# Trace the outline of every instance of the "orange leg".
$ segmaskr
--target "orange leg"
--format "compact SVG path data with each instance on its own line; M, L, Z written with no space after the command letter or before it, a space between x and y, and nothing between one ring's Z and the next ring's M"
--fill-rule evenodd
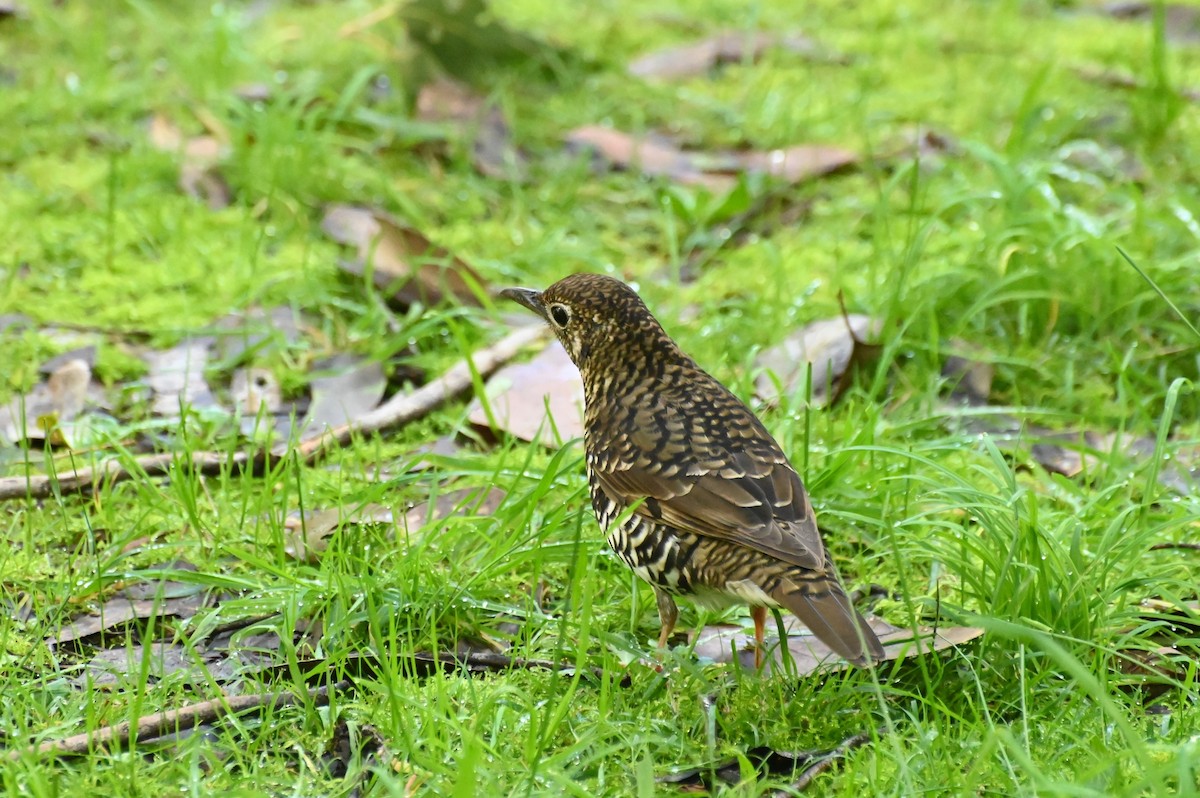
M658 607L661 627L658 642L658 649L665 649L669 638L675 627L678 616L678 608L672 597L664 591L656 588L654 590Z
M768 611L765 606L754 606L749 610L755 627L755 665L756 669L762 669L763 661L765 627Z

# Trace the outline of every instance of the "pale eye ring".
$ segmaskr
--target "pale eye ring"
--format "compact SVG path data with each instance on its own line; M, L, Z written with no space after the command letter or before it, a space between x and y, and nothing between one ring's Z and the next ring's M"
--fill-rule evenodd
M566 306L561 304L555 304L550 307L550 317L555 324L560 327L564 327L570 322L570 312Z

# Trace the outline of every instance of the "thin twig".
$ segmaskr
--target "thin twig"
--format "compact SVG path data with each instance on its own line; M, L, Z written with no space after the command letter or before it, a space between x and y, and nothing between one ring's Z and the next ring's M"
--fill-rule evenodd
M293 448L285 448L268 453L200 451L189 455L171 452L137 457L125 463L110 460L94 468L87 468L50 475L28 474L24 476L0 478L0 501L27 498L42 499L58 493L67 494L82 492L106 481L115 482L138 477L164 475L178 464L187 464L196 473L213 474L228 468L248 465L263 466L294 451L301 462L312 462L330 450L347 444L355 435L388 430L424 416L445 402L469 390L473 384L473 374L488 375L520 353L524 348L548 335L548 328L544 325L519 329L487 348L456 364L439 377L410 393L398 395L356 421L336 427L299 443Z
M860 733L849 738L804 770L799 778L790 785L788 789L775 791L772 795L776 798L786 798L809 787L815 778L829 769L849 752L870 742L873 736L866 733Z
M21 749L9 751L6 756L7 761L16 761L28 756L52 754L63 756L86 755L115 741L123 743L144 741L182 730L191 729L227 716L258 708L274 709L309 701L320 707L328 704L331 693L343 690L350 684L347 680L298 693L287 691L245 696L230 696L223 694L219 698L141 717L135 723L127 721L88 732L48 741Z

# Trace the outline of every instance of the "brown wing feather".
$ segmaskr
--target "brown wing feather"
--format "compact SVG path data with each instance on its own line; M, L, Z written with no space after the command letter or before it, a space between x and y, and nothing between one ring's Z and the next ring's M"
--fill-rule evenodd
M626 431L626 446L633 442L634 452L626 448L619 459L596 458L595 475L605 493L625 504L644 498L655 500L642 503L635 512L683 530L730 541L758 550L791 564L814 570L823 570L826 558L810 503L799 478L779 449L757 455L744 451L732 451L694 434L690 439L691 451L680 453L687 466L665 475L659 458L652 456L660 441L662 427L640 424L647 416L640 413L629 416L636 428Z

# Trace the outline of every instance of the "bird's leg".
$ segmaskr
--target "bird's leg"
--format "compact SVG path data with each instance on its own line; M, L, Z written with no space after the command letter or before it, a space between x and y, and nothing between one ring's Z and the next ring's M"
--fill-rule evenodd
M661 626L658 644L658 649L665 649L667 641L674 629L678 618L678 608L672 596L655 586L654 590L656 597Z
M763 664L763 659L765 627L768 611L765 606L752 606L750 609L750 614L754 623L755 631L755 665L756 669L761 669Z

